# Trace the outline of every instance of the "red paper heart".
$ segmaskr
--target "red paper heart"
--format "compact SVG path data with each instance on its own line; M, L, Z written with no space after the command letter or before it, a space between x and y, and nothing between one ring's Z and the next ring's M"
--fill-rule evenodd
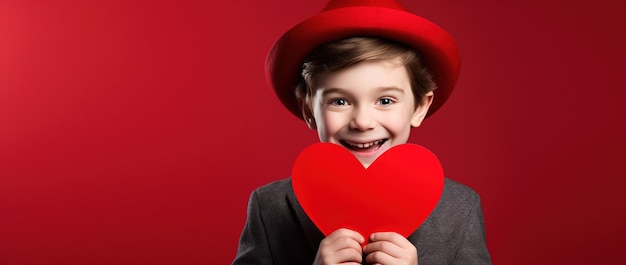
M444 179L442 167L434 154L423 147L412 144L406 144L395 146L384 153L366 169L362 165L353 154L339 145L327 143L318 143L307 148L297 157L292 172L292 184L297 199L308 216L326 236L340 228L348 228L359 232L367 239L372 232L393 231L407 237L419 227L436 206L443 190Z

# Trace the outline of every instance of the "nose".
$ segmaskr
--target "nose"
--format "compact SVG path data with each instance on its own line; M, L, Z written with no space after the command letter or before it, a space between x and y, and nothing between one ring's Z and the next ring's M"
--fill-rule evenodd
M358 107L353 110L352 118L350 124L350 129L360 131L365 131L369 130L374 129L376 125L376 121L373 115L374 114L369 108L365 107Z

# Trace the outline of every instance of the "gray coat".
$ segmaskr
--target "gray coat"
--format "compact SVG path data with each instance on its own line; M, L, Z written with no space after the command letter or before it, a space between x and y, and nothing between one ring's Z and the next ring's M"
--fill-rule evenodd
M233 265L251 264L296 265L313 263L320 242L324 236L303 211L296 198L289 178L268 184L257 189L250 195L247 220L241 236L237 253ZM418 249L418 261L419 265L440 264L491 264L489 253L486 246L483 217L479 196L470 188L446 178L442 195L435 209L419 228L407 238Z

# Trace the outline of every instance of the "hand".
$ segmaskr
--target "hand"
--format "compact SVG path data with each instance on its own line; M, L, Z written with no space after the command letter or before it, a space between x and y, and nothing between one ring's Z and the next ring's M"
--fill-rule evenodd
M370 236L370 243L363 248L363 251L366 255L366 261L368 264L395 265L417 265L418 263L416 247L407 239L398 233L392 232L380 232L374 233Z
M318 265L347 264L360 265L362 261L362 250L361 245L365 240L361 234L352 230L343 228L335 231L322 240L318 249L315 260L313 264Z

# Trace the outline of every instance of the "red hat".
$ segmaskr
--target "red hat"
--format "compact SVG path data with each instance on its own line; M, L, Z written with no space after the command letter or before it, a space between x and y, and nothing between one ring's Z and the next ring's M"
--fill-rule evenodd
M420 54L422 62L429 70L437 87L432 104L427 115L430 115L440 108L450 95L455 85L460 68L460 55L455 42L445 30L425 19L409 12L395 0L330 0L321 12L305 20L289 30L274 44L269 53L266 62L266 78L275 91L283 105L296 116L302 119L301 113L295 94L295 88L301 73L304 59L313 49L322 44L350 37L359 36L378 37L398 41L412 47Z

